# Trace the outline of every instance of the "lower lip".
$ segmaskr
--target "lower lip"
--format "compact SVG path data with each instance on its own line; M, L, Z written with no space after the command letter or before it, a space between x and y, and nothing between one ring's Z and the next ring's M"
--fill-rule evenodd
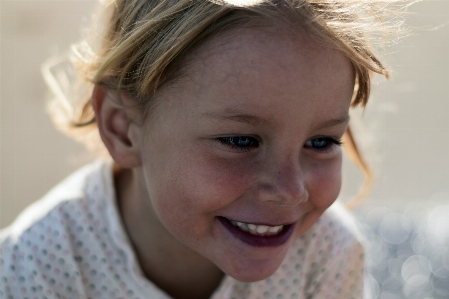
M249 245L256 247L273 247L280 246L286 243L292 234L295 224L284 225L283 230L279 233L275 235L265 236L254 235L248 232L246 232L236 227L229 222L230 221L223 217L216 217L220 222L234 237Z

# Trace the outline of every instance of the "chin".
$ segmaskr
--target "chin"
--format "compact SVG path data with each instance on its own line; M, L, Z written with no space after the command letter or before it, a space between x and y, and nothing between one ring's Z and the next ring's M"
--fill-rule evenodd
M243 282L254 282L266 279L275 273L278 269L282 263L283 259L279 259L278 261L249 261L245 263L239 263L237 265L230 269L231 264L227 264L224 270L222 267L223 272L237 280Z
M258 271L247 271L243 273L238 273L234 275L233 273L229 273L228 275L239 281L249 283L258 281L266 279L276 272L278 268L267 271L266 271L262 273Z

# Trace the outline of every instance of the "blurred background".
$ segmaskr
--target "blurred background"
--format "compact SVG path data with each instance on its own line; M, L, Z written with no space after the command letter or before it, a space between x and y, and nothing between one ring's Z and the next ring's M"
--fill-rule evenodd
M411 33L394 46L382 50L383 59L392 71L390 82L377 77L371 100L365 112L355 111L352 121L357 125L356 136L361 142L361 148L375 173L376 181L370 197L354 211L368 239L369 270L375 296L380 299L430 299L449 298L449 0L426 0L410 6L406 24ZM47 91L39 67L46 58L65 52L82 34L81 28L88 23L90 13L97 4L93 0L75 1L63 0L0 1L0 229L9 225L23 208L43 196L51 187L80 166L93 160L83 147L54 129L46 113L45 106ZM361 173L345 159L344 166L344 182L341 199L346 202L356 195L363 182Z

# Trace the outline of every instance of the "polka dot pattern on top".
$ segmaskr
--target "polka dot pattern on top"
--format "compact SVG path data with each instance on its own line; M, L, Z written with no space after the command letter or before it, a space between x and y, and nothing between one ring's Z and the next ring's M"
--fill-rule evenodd
M122 225L115 201L112 174L112 164L98 161L81 169L57 186L44 197L25 210L11 226L0 232L0 299L83 298L169 299L171 298L143 276ZM270 278L252 283L242 283L226 275L211 299L288 299L292 298L309 299L352 299L363 298L364 263L363 250L348 214L337 202L328 210L312 228L293 245L279 269Z

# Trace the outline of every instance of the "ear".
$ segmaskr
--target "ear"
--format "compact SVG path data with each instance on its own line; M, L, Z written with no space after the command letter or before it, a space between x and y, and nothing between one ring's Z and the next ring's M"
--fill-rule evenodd
M113 159L117 164L123 168L133 168L141 165L139 150L138 133L139 127L129 118L126 110L122 104L121 96L120 92L101 86L95 85L92 96L92 104L95 114L97 124L101 138Z

